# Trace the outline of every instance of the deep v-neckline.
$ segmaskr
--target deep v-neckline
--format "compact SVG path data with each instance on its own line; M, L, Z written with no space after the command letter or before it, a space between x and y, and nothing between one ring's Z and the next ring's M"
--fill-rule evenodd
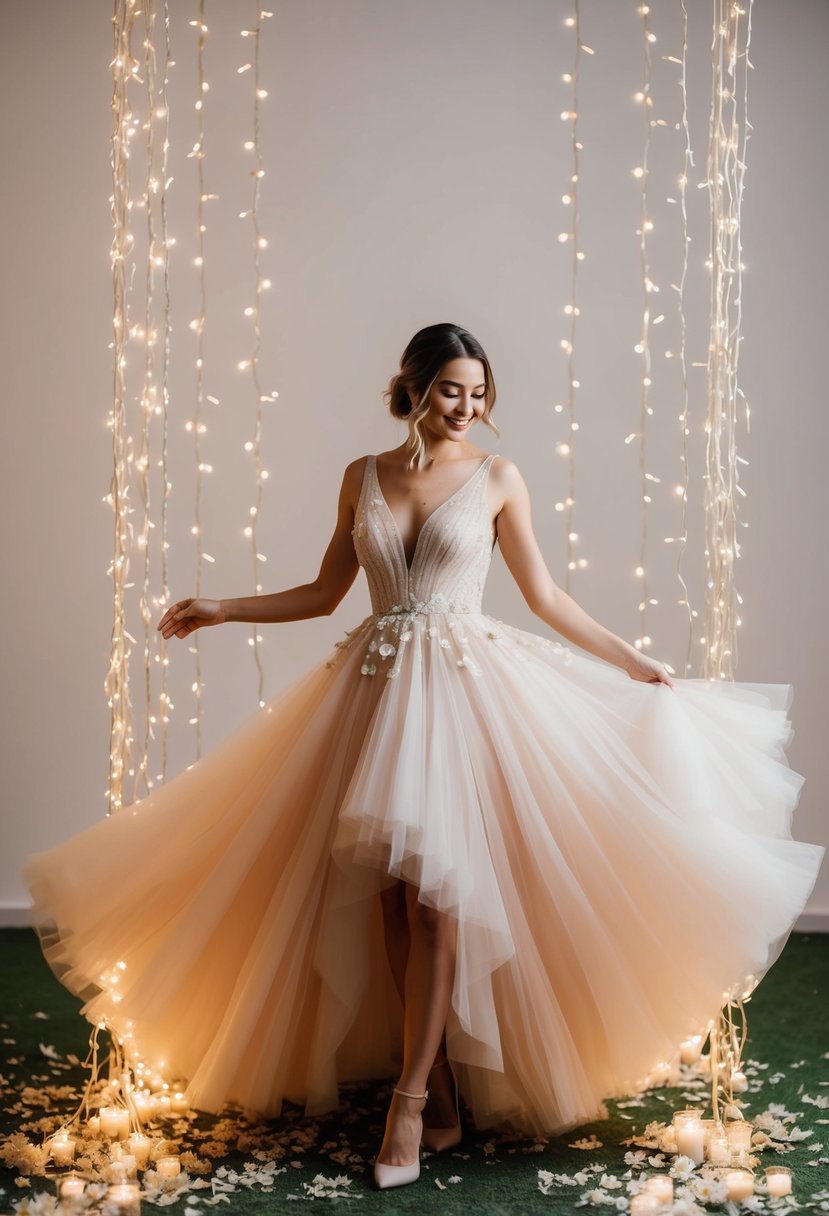
M407 563L404 544L398 523L388 504L380 484L375 455L371 456L374 480L381 502L391 521L407 578L410 579L418 556L421 540L428 526L437 514L450 503L472 483L491 458L491 455L486 456L479 464L472 474L447 498L437 505L427 517L419 531L415 544L411 564Z

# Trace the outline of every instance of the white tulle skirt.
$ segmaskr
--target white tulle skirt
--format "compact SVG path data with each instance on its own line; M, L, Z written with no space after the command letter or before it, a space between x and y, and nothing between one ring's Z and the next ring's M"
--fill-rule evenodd
M608 664L480 613L428 615L393 660L366 674L367 617L327 656L196 763L142 800L28 861L24 873L34 899L31 918L50 966L93 1022L104 1019L151 1060L162 1059L186 1084L193 1106L217 1113L229 1099L264 1114L279 1115L283 1097L319 1115L337 1107L339 1082L398 1076L402 1057L402 1009L386 956L379 892L402 878L418 887L418 898L457 921L457 960L446 1030L448 1052L474 1123L553 1135L607 1114L603 1099L637 1091L652 1068L675 1053L682 1038L704 1029L728 997L751 989L776 960L814 885L825 849L791 839L792 816L804 780L786 761L792 686L677 679L674 688L637 682Z

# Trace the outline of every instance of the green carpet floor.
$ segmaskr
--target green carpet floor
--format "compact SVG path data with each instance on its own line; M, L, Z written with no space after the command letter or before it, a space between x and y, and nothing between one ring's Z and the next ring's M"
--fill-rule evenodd
M649 1164L656 1149L622 1141L643 1136L654 1121L670 1122L672 1110L687 1105L707 1106L708 1083L690 1070L682 1088L659 1088L634 1098L608 1101L611 1117L550 1141L501 1137L470 1131L456 1151L423 1157L421 1176L415 1184L382 1192L373 1188L371 1162L381 1139L391 1082L342 1087L341 1111L323 1118L305 1118L300 1108L287 1105L280 1119L252 1122L230 1106L219 1116L191 1114L158 1130L185 1141L186 1189L175 1197L144 1188L142 1213L169 1205L172 1216L204 1216L211 1211L250 1214L292 1211L303 1201L355 1206L361 1212L454 1213L474 1207L481 1213L571 1213L604 1207L627 1212L633 1188L643 1173L668 1173L674 1160L670 1155ZM793 1170L793 1196L785 1200L760 1196L741 1204L721 1202L715 1190L706 1195L698 1169L675 1181L674 1215L713 1212L829 1212L829 935L793 934L783 953L746 1006L749 1033L742 1060L749 1080L744 1115L756 1123L754 1155L758 1180L768 1164L785 1164ZM4 976L0 1018L3 1147L0 1156L0 1214L53 1212L54 1166L44 1175L27 1171L28 1143L36 1146L76 1108L86 1077L79 1062L86 1057L90 1027L78 1013L79 1003L62 988L47 968L31 929L0 930L0 975Z

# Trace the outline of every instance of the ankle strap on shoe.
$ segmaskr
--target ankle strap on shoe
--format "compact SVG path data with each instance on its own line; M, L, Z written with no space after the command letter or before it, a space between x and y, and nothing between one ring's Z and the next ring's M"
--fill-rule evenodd
M410 1093L401 1089L394 1087L393 1092L406 1096L417 1098L428 1098L428 1090L422 1094L418 1094Z

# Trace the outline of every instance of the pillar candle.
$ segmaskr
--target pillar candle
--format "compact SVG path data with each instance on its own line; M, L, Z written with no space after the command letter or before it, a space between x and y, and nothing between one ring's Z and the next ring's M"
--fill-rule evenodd
M701 1164L704 1158L704 1127L700 1118L699 1112L689 1108L683 1111L675 1112L673 1119L677 1151L693 1160L695 1164Z
M134 1098L135 1108L142 1123L146 1123L150 1121L155 1113L155 1102L152 1098L145 1095L136 1095Z
M129 1133L129 1111L124 1107L109 1106L100 1108L100 1128L103 1134L112 1139L118 1140L125 1139Z
M150 1138L142 1133L135 1132L130 1135L127 1141L130 1153L134 1156L137 1166L141 1168L146 1168L148 1162L151 1149L151 1142Z

